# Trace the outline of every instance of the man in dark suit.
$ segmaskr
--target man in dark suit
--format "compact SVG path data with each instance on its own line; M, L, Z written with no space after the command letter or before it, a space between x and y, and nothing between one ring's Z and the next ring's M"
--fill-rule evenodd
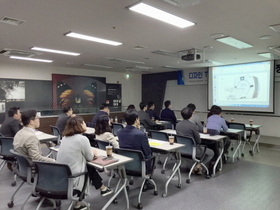
M141 123L143 123L147 131L148 131L153 128L157 125L156 122L152 121L150 118L148 113L146 113L147 108L147 104L145 102L141 102L139 105L140 109L140 111L138 111L139 118Z
M177 119L175 115L174 111L171 110L171 101L167 100L167 102L166 100L164 104L165 106L165 110L164 108L161 112L160 118L164 120L165 119L173 120L172 121L174 125L175 125L177 121Z
M21 122L21 118L20 107L14 107L16 106L12 107L11 107L8 112L8 118L5 119L0 129L0 133L4 136L7 137L14 137L17 132L22 128Z
M147 113L149 114L151 120L152 119L154 118L154 120L159 120L159 116L157 114L154 110L155 109L155 105L154 102L149 102L148 104L148 108L146 112Z
M125 120L127 124L125 128L119 130L117 134L119 139L119 144L120 148L136 150L138 150L142 151L145 157L145 158L149 158L151 155L151 148L150 148L147 136L144 132L140 130L140 122L138 113L136 110L130 109L125 112L124 117ZM143 191L146 191L154 188L154 186L148 182L146 182ZM146 169L150 168L150 162L146 162Z
M64 107L62 111L64 112L58 117L55 127L56 126L59 130L61 134L62 134L65 128L65 126L69 118L72 117L76 116L77 115L73 114L73 109L70 107Z
M110 113L110 110L108 106L108 104L104 103L102 103L100 107L100 109L98 113L96 113L92 120L92 127L95 127L97 120L99 117L99 116L104 115L108 115L109 117Z
M192 116L193 111L191 108L187 107L185 107L181 112L181 114L183 118L183 120L177 124L176 129L177 134L183 136L192 137L198 145L199 144L201 143L201 141L198 129L196 125L190 121L190 119ZM214 155L214 151L208 148L206 150L205 157L203 163L206 165L210 162ZM202 149L198 148L197 147L196 152L198 156L202 153ZM199 172L200 175L202 170L201 166L197 165L199 166L196 168Z

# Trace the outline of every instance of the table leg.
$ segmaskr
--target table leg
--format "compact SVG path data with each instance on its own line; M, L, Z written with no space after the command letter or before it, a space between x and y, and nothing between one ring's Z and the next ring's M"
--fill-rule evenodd
M103 210L107 209L107 208L115 199L122 190L124 190L125 197L126 199L127 207L126 209L128 210L129 208L129 201L126 187L127 183L127 179L125 169L123 165L122 166L118 166L119 175L120 175L122 180L124 181L122 186L118 189L110 199L104 206L102 209Z
M252 155L254 154L254 150L256 146L257 148L257 152L260 152L259 145L258 140L259 142L260 137L260 133L259 129L256 129L255 132L256 136L256 140L253 147L252 151Z
M219 155L215 163L213 168L213 172L212 176L215 176L216 170L216 168L219 162L220 162L220 167L219 171L222 171L222 157L224 150L224 145L223 140L222 138L220 142L221 148L221 150Z
M232 159L232 163L234 163L234 158L238 150L238 158L240 158L240 152L241 154L240 149L240 147L242 143L240 133L238 136L238 145L234 153L233 154Z
M176 166L175 168L168 179L165 185L165 191L162 195L163 198L164 196L164 199L167 195L168 191L168 187L169 183L172 179L173 177L176 173L177 171L178 173L178 186L180 189L181 185L181 176L180 171L181 159L181 155L179 149L177 152L176 150L177 160Z

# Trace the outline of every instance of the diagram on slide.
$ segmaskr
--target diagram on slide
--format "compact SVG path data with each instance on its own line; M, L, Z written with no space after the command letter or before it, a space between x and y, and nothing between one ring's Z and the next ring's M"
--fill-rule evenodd
M258 97L259 91L259 79L255 76L249 75L245 75L243 76L235 77L233 85L234 86L225 88L225 91L229 93L227 97L228 102L229 101L233 101L241 99L253 99Z

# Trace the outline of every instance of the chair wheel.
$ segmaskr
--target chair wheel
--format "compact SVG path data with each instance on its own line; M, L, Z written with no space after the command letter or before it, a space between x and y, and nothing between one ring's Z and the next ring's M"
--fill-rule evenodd
M7 204L9 208L12 208L14 205L13 201L12 201Z
M187 179L186 182L187 183L189 184L190 183L190 179Z
M12 188L13 187L16 186L16 182L15 181L11 183Z
M126 186L126 189L128 192L130 188L128 187L130 186Z
M157 163L161 165L162 163L159 159Z
M154 191L154 195L157 196L158 194L158 192L156 191Z
M207 176L206 174L206 179L210 179L211 176L208 174Z
M181 188L181 184L178 184L177 187L180 188Z
M261 150L257 150L258 154L260 151Z
M161 174L165 174L165 170L163 170L162 169Z
M253 155L253 151L251 149L249 152L252 157Z
M241 156L244 157L244 153L242 153Z
M232 151L235 149L232 147L231 150Z
M138 209L142 209L143 207L141 203L138 203L137 208Z
M134 183L133 179L132 181L131 179L129 182L129 185L133 185Z
M116 197L113 201L114 204L117 204L118 203L118 199Z
M238 158L237 156L237 160L240 160L239 156Z
M163 193L162 196L164 198L166 198L167 194L165 193Z

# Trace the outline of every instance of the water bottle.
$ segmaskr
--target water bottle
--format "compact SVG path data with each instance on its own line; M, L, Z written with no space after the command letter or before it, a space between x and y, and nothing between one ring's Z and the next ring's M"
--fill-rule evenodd
M115 123L118 123L118 119L116 115L115 118Z

